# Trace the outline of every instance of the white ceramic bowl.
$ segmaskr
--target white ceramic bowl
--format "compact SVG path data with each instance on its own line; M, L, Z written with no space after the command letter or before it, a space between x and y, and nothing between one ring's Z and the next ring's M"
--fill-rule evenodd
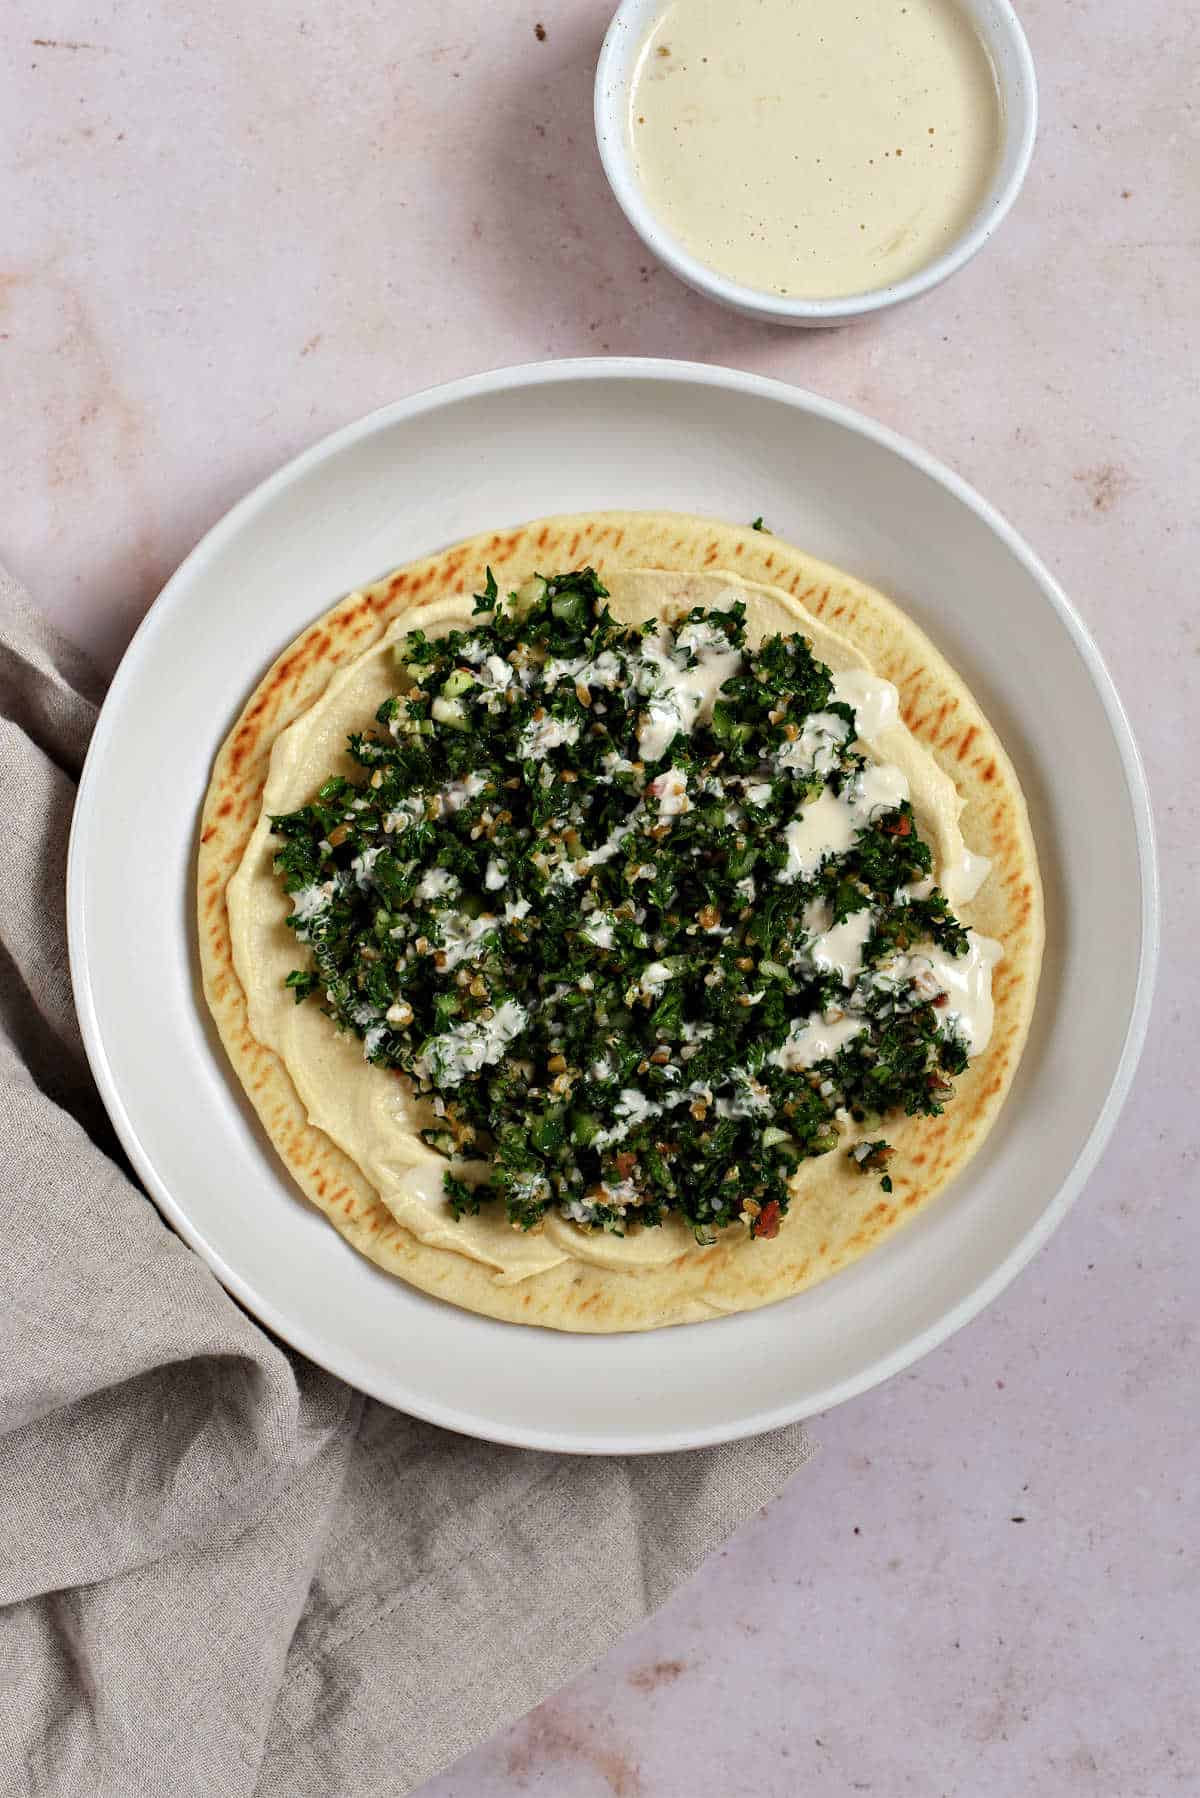
M93 737L74 820L67 888L71 962L84 1038L102 1095L133 1164L167 1217L249 1309L302 1352L387 1402L443 1425L510 1443L575 1452L674 1450L754 1433L827 1408L895 1373L957 1329L1002 1289L1056 1226L1097 1161L1127 1090L1146 1026L1157 938L1155 862L1145 781L1118 697L1080 618L1012 528L954 475L885 429L826 400L751 374L682 363L613 359L542 364L485 374L396 403L320 442L251 493L194 549L152 608L118 671ZM1035 1024L1013 1092L983 1150L945 1194L868 1257L808 1293L742 1316L640 1335L576 1336L495 1322L454 1309L377 1271L303 1201L262 1132L216 1041L198 985L193 894L198 813L215 752L264 667L337 596L418 555L490 526L597 507L664 507L747 521L761 512L779 534L888 590L934 638L980 699L1011 753L1029 800L1046 885L1048 942Z
M665 8L666 0L622 0L606 35L598 63L594 94L595 131L602 164L619 205L649 250L689 286L735 311L770 322L803 327L834 327L919 296L959 270L984 246L1006 216L1020 191L1033 151L1037 119L1036 75L1027 39L1008 0L957 0L976 28L994 65L1001 103L1002 149L992 183L976 214L949 249L905 280L853 295L824 299L789 299L744 285L710 268L688 250L650 206L638 180L630 127L630 95L641 48Z

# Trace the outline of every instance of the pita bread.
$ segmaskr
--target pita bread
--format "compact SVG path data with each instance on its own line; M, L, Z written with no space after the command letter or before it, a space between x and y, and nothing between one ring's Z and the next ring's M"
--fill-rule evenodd
M352 1245L386 1270L451 1303L497 1318L579 1331L646 1329L749 1309L792 1295L859 1258L944 1189L980 1146L1003 1104L1027 1034L1035 1000L1043 937L1041 885L1025 804L1008 757L967 688L909 618L883 595L767 534L683 515L604 513L548 519L476 538L424 559L343 600L290 644L256 688L217 758L202 815L197 912L205 993L232 1065L296 1184ZM777 630L806 631L815 638L816 653L835 667L865 663L899 688L903 721L962 796L962 834L969 849L992 860L991 874L974 900L955 909L973 928L1004 943L1004 957L994 976L995 1025L989 1045L956 1083L956 1095L940 1118L888 1120L887 1133L896 1150L890 1196L837 1152L805 1164L785 1226L772 1241L729 1230L707 1249L666 1233L652 1266L615 1268L569 1257L518 1274L414 1234L394 1213L353 1155L313 1122L283 1058L256 1036L235 962L227 890L256 834L274 745L385 633L419 627L435 635L466 623L490 564L503 594L535 571L549 574L591 564L614 590L613 612L632 619L704 601L705 578L749 586L748 628L753 639ZM309 1008L332 1040L358 1054L313 1007ZM277 924L289 907L277 892Z

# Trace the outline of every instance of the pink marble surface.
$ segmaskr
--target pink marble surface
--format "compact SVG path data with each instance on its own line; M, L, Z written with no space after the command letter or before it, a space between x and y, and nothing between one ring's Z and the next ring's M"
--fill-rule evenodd
M926 443L988 494L1032 540L1070 590L1115 670L1152 774L1165 875L1166 955L1150 1046L1115 1143L1060 1234L991 1311L905 1377L818 1422L824 1455L648 1626L565 1692L426 1787L425 1798L674 1798L843 1794L1157 1798L1199 1790L1196 1302L1200 1157L1197 1091L1197 801L1181 761L1197 756L1200 285L1195 13L1171 0L1026 0L1021 9L1041 72L1043 131L1025 196L990 251L952 283L905 312L835 335L790 334L738 320L689 295L649 262L607 195L591 140L589 83L607 9L588 0L401 6L358 0L130 4L130 0L11 0L0 19L0 418L0 553L60 622L110 666L168 572L209 524L260 475L328 429L412 388L504 361L606 351L680 355L772 372L858 406Z

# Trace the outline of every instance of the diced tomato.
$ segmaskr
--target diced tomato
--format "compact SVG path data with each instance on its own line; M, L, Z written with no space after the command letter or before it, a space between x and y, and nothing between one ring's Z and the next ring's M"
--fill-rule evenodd
M777 1236L780 1228L780 1202L772 1198L762 1209L753 1226L753 1234L757 1237L772 1239Z

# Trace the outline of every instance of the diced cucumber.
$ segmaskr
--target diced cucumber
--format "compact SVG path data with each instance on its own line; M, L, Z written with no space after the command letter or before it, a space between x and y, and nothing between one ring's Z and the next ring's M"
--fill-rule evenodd
M572 1112L570 1118L570 1134L572 1142L581 1147L587 1147L599 1132L601 1127L600 1121L594 1114L578 1110Z
M510 598L510 607L515 616L521 616L544 599L547 589L547 582L543 577L535 575L526 580Z
M465 710L461 699L453 698L448 699L440 696L433 700L431 707L431 716L437 723L459 731L467 731L468 725Z

